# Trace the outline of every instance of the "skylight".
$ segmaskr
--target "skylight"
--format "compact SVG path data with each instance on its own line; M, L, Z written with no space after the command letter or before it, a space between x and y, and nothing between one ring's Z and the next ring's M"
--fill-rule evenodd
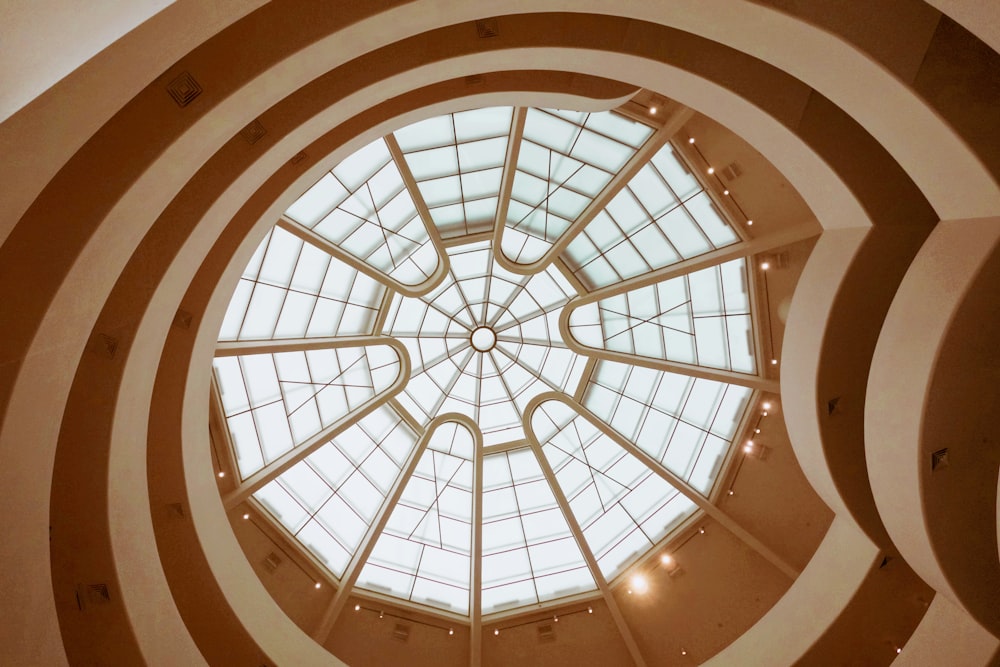
M657 129L616 111L593 113L501 107L462 111L421 121L372 142L337 164L290 206L261 242L239 280L224 319L214 364L218 401L231 443L236 488L229 503L250 502L325 570L337 592L389 597L450 618L506 614L600 592L698 512L692 498L711 498L753 393L748 382L758 370L749 267L740 253L696 271L676 271L672 265L740 242L740 236L670 143L650 141Z

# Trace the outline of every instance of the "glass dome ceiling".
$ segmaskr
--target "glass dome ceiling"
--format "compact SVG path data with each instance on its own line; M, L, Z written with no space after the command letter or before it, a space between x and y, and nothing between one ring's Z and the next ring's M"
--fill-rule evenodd
M670 131L612 111L593 113L502 107L459 112L422 121L376 140L342 161L292 204L260 244L238 282L221 329L214 363L216 403L224 416L238 480L226 506L249 501L301 546L337 586L336 606L354 591L405 600L445 615L475 618L606 591L626 569L686 523L705 505L722 471L754 391L738 378L757 373L749 271L744 257L685 272L674 265L743 240L670 141Z

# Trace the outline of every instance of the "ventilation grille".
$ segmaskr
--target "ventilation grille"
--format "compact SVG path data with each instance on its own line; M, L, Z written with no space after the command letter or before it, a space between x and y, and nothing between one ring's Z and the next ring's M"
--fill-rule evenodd
M553 624L548 623L537 626L538 638L539 642L551 642L555 640Z
M399 641L405 642L408 640L410 632L410 626L400 623L396 623L392 633L393 638Z
M275 552L270 552L266 558L263 561L264 566L271 572L274 572L280 564L281 564L282 560L279 555Z
M253 145L266 134L266 130L259 120L256 119L242 129L239 134L248 144Z
M932 453L931 458L931 467L932 473L949 467L949 448L943 448Z
M184 71L167 85L167 91L171 97L179 107L185 107L201 94L202 88L189 72Z
M498 20L495 18L476 20L476 25L477 33L479 38L491 38L499 36Z
M722 179L727 182L735 180L743 174L742 167L735 161L720 170L719 173Z

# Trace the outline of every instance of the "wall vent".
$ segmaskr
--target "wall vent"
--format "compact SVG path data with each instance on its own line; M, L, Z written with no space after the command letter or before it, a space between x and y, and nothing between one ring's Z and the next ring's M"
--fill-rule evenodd
M271 572L274 572L280 564L281 564L282 560L279 555L275 552L270 552L266 558L263 561L264 566Z
M476 27L479 38L491 38L499 36L499 30L497 18L490 18L488 19L481 19L476 21Z
M167 85L166 89L171 97L179 107L185 107L201 94L202 88L189 72L184 71Z
M553 626L550 622L537 626L538 636L539 642L550 642L555 640L555 636Z
M943 448L932 453L931 458L931 467L932 473L949 467L949 448Z
M293 166L303 161L307 156L307 152L301 151L291 158L290 162Z
M248 144L253 145L266 134L266 130L259 120L255 119L238 133Z
M829 416L831 416L840 411L838 405L839 407L840 396L834 397L828 400L827 405L827 411Z
M728 182L739 178L743 172L741 166L735 161L720 170L719 173L722 179Z
M114 358L117 351L118 344L118 340L114 337L100 332L92 341L90 347L93 352L98 355L109 359Z
M193 315L189 312L182 309L178 309L173 320L173 325L179 328L185 329L189 329L193 320Z
M106 605L110 603L110 592L107 584L103 583L98 583L94 584L78 584L76 592L78 607L81 611L89 607L100 606Z
M408 640L410 632L410 626L399 623L396 623L392 633L392 637L397 640L404 642Z

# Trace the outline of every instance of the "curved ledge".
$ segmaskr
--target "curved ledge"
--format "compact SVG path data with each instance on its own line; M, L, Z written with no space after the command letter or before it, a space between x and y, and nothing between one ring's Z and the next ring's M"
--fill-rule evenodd
M898 283L930 229L926 227L890 227L881 228L826 231L819 239L808 260L792 300L783 346L782 402L793 447L802 469L815 490L840 518L851 516L875 543L887 551L896 552L873 500L865 460L864 416L868 373L878 336Z
M879 337L868 385L870 397L864 414L868 468L876 504L889 532L901 552L917 572L939 592L967 611L987 630L1000 638L1000 564L996 534L996 482L1000 468L1000 451L995 444L995 408L999 400L996 340L1000 333L1000 311L995 297L1000 286L1000 218L942 222L936 227L902 281Z

